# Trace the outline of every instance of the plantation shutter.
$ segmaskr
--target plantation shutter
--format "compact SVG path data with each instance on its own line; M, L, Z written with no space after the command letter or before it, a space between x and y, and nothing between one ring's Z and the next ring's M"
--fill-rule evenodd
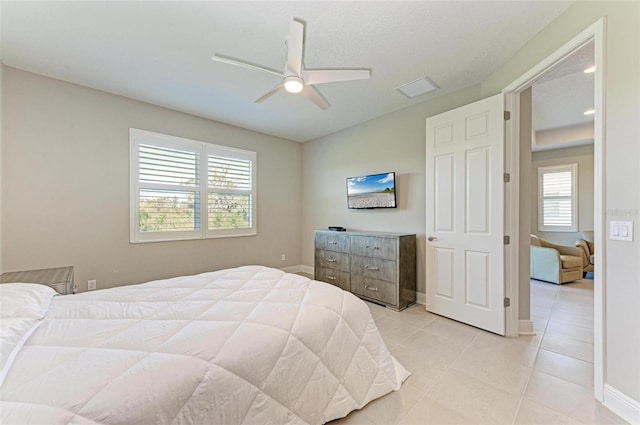
M144 144L139 144L139 232L195 231L199 229L200 196L199 191L199 156L197 152Z
M256 235L255 216L255 173L256 153L248 151L139 130L130 129L131 185L131 242L139 242L252 235Z
M546 231L577 231L577 186L576 184L577 164L571 164L562 166L544 167L539 167L539 230Z
M228 152L218 149L211 149L208 155L208 231L228 232L237 229L249 229L253 227L254 217L254 169L255 155L244 155L237 152Z

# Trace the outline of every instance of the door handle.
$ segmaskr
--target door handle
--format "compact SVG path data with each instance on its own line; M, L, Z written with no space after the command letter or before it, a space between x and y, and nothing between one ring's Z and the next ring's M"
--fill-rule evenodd
M430 236L426 239L431 242L437 240L438 240L438 238L434 236Z

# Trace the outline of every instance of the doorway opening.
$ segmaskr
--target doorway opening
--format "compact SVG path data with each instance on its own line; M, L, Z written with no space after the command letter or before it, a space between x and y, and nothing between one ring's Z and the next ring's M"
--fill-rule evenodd
M521 181L529 183L529 224L524 219L520 226L528 229L531 235L531 250L523 252L530 255L530 318L535 332L542 335L539 356L540 368L545 372L576 385L576 390L593 388L594 299L593 261L595 254L593 239L594 217L594 99L594 42L591 41L575 51L538 78L526 92L521 94L521 124L525 110L530 110L531 130L530 154L523 146L521 153L522 164L529 160L528 167L521 168Z
M605 284L603 280L605 248L604 243L604 149L605 145L603 128L604 108L604 18L588 28L504 89L512 119L507 126L507 170L511 175L511 184L507 185L505 231L512 235L512 244L508 247L506 256L507 296L518 300L507 321L509 335L534 333L537 326L531 309L530 252L530 235L534 229L541 234L546 228L539 226L538 201L533 202L532 185L533 167L531 149L533 139L533 146L549 144L554 138L552 134L533 133L531 101L537 85L559 79L570 66L579 63L576 58L591 58L596 70L592 73L593 83L593 154L593 243L598 249L593 272L593 359L594 380L593 385L595 399L603 402L605 341L603 337L605 318L604 301ZM540 161L547 160L555 161L559 155L544 153L536 155ZM589 156L589 148L581 147L583 156ZM587 229L577 226L574 236ZM588 228L589 218L585 217L586 224ZM534 208L536 220L532 221ZM574 237L565 235L559 239Z

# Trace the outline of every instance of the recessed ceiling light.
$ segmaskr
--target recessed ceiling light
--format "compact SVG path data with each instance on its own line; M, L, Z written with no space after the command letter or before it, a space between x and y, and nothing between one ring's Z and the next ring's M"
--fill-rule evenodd
M438 89L439 88L432 80L425 76L409 83L400 86L395 88L408 98L414 98L421 95L425 94Z
M584 72L584 73L588 74L589 73L594 73L596 69L595 65L585 69Z
M591 115L595 114L595 110L593 109L589 109L584 112L584 115Z

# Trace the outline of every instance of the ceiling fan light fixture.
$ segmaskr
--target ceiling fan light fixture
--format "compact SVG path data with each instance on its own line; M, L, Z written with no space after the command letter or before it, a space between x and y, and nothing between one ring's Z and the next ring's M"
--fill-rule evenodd
M303 90L304 84L303 80L299 77L295 76L288 76L284 78L284 83L283 85L286 91L292 93L299 93Z
M287 60L283 72L279 72L269 68L218 54L213 54L212 60L219 62L254 70L266 72L279 76L281 82L274 88L254 101L254 103L261 103L280 91L284 90L290 93L299 94L311 101L322 110L326 110L330 105L315 87L317 84L366 79L371 77L371 69L323 69L305 70L303 64L304 42L304 21L296 18L290 22L289 34L286 40L287 52Z

